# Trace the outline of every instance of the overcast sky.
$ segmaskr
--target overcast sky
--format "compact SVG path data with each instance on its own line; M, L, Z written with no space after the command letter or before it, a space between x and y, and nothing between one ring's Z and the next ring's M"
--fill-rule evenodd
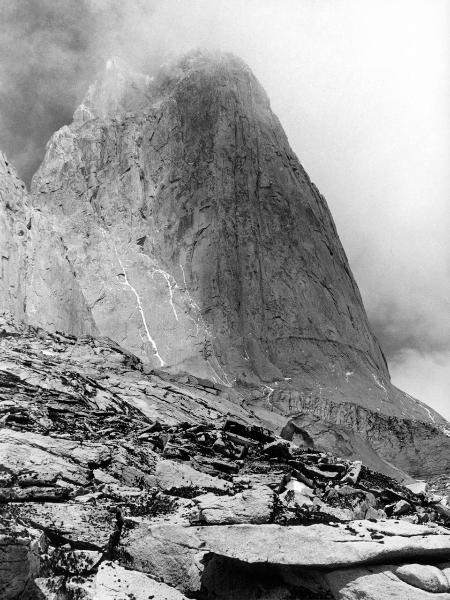
M375 331L387 354L393 382L450 418L450 134L450 0L191 0L0 0L0 144L27 182L41 160L46 142L54 130L67 123L89 84L109 56L117 53L137 68L150 72L171 55L196 46L215 47L235 52L246 60L266 89L297 155L328 201Z

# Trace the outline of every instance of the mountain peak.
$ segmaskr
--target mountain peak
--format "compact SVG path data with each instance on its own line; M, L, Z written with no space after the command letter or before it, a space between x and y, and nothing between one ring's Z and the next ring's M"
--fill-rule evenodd
M142 109L149 101L149 87L153 78L135 71L120 57L114 56L107 61L103 70L96 81L90 86L81 104L74 113L74 122L79 123L95 118L106 118L120 112L130 112Z
M105 64L105 71L127 72L131 71L131 67L129 65L125 60L118 56L113 56L107 60Z
M232 80L246 86L249 82L256 101L260 100L269 105L267 96L250 69L243 60L231 53L204 49L200 48L173 58L162 64L158 71L152 76L136 71L121 57L114 56L107 60L104 68L97 79L89 88L82 102L73 115L75 124L96 118L106 119L116 114L138 112L149 110L171 94L182 81L190 77L202 78L204 84L215 81L215 85L227 85Z

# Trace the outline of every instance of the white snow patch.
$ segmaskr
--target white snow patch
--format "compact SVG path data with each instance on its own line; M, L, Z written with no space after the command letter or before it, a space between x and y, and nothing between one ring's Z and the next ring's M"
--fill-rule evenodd
M266 397L266 400L269 405L269 406L273 408L273 405L271 401L271 398L274 392L274 388L272 388L269 386L264 384L263 387L268 390L268 393Z
M386 388L383 383L375 374L372 374L372 376L377 386L378 386L381 390L382 388L387 395L387 392Z
M436 421L429 408L423 404L418 400L407 393L405 391L405 395L414 402L421 408L426 412L432 423L436 424Z
M174 291L178 286L173 276L161 269L155 269L152 273L152 277L153 279L155 274L161 274L164 278L168 286L169 292L169 303L176 320L179 321L178 317L173 301L173 295Z
M135 296L137 304L147 339L153 348L154 354L159 361L161 367L165 365L164 361L160 355L155 341L151 335L148 326L143 308L140 297L137 291L134 287L129 281L126 269L119 255L115 242L111 239L115 255L120 266L122 270L122 274L124 278L124 285L128 287L132 291ZM106 237L105 233L102 231L104 237Z

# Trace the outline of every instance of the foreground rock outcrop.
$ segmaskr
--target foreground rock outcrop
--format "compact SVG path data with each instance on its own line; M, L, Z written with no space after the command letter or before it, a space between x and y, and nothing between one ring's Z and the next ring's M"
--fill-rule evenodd
M445 562L450 554L450 511L443 497L413 492L393 479L329 453L305 449L277 436L243 406L238 392L206 380L155 371L107 338L72 337L18 324L15 319L3 317L0 323L0 549L0 589L5 600L20 598L65 600L111 598L225 598L359 598L360 589L375 589L379 577L389 577L406 597L424 598L433 585L445 599L450 595ZM412 562L424 565L410 576Z

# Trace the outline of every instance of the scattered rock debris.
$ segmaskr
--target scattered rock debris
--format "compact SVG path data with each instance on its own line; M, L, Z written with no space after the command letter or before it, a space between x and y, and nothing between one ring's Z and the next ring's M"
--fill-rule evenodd
M326 568L319 560L286 558L291 537L307 540L313 550L316 539L342 540L343 550L350 540L364 540L371 552L353 556L350 545L348 565L371 563L371 556L392 556L391 545L396 546L396 565L427 560L430 583L416 584L443 590L446 574L436 566L450 550L449 509L441 496L424 492L417 493L386 476L331 454L296 446L260 425L256 418L210 384L189 381L189 385L156 372L145 373L141 363L109 341L65 336L15 324L4 317L0 324L0 546L6 567L0 573L1 598L94 599L110 574L117 584L115 599L140 597L133 582L150 580L157 599L163 585L168 598L196 597L201 598L257 598L264 592L267 598L331 598L336 584L330 574L343 565L330 562ZM258 563L269 549L259 541L264 532L280 540L280 564L270 557L266 575L260 574ZM406 567L395 575L401 586L412 586ZM251 528L234 551L231 546L246 527ZM221 572L230 572L230 585L220 583ZM259 583L252 592L250 582L257 576Z

